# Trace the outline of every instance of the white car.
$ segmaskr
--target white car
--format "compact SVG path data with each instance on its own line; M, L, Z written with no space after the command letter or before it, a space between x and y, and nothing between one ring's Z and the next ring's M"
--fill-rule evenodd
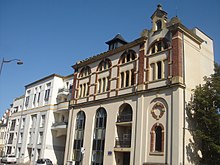
M4 163L16 163L17 159L16 159L15 155L5 155L7 156L3 156L1 162Z

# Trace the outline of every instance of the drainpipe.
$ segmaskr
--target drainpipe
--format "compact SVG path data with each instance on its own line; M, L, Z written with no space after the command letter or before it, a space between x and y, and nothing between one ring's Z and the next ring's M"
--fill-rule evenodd
M183 165L185 165L185 121L186 113L185 115L186 105L186 93L185 95L186 91L185 92L186 88L184 86L183 91L183 104L184 102L183 107ZM184 49L184 35L182 32L182 47L183 51L182 49L183 57L183 85L187 85L185 83L185 56L184 52L185 54Z
M135 134L134 138L135 136L134 141L134 147L133 160L133 165L135 165L135 156L136 146L137 132L137 118L138 112L138 108L137 108L136 109L136 114L135 127L135 132L134 136ZM136 106L136 107L138 107L138 101ZM137 99L138 99L138 98L137 97Z

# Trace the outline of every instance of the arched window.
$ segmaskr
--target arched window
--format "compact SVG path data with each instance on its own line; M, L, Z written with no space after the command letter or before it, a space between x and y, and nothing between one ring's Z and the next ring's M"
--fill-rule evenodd
M95 122L94 134L93 139L92 156L92 165L103 165L104 148L105 144L105 138L106 122L107 116L106 112L104 108L99 108L96 113Z
M83 68L82 69L80 73L80 77L85 77L91 74L91 70L89 66L87 66Z
M111 66L111 61L108 59L104 59L106 60L101 61L98 66L98 71L102 71L110 68Z
M126 63L132 61L136 59L136 55L135 51L131 50L125 52L121 55L120 60L120 64Z
M162 21L160 20L159 19L156 23L156 30L158 30L162 29Z
M150 152L164 152L164 128L162 124L157 123L155 124L154 125L151 130L151 137Z
M127 122L132 121L132 107L128 104L124 104L120 107L119 112L119 114L117 120L117 122Z
M159 52L160 52L167 49L168 48L168 44L165 39L163 39L161 40L156 42L151 45L148 51L149 54L153 54Z
M85 123L85 113L82 111L81 111L77 113L76 123L75 132L74 142L73 151L73 160L75 161L75 165L80 165L82 160L82 156L81 149L83 146L84 133Z

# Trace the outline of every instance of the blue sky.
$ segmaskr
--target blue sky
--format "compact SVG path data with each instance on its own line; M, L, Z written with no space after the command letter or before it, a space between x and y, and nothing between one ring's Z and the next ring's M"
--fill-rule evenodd
M142 30L151 28L151 21L150 17L155 10L158 3L162 4L163 8L168 14L168 18L178 15L184 25L189 28L197 27L211 37L214 41L215 60L220 64L220 9L220 0L168 0L112 0L108 1L102 0L82 0L78 1L70 0L0 0L0 61L3 57L7 60L18 58L22 59L25 63L21 66L17 66L15 62L4 64L0 80L0 117L10 105L14 98L18 97L24 94L24 86L28 84L51 74L56 73L62 75L68 75L73 73L71 66L79 60L98 54L107 50L107 46L105 42L111 39L119 32L127 41L132 41L139 37Z

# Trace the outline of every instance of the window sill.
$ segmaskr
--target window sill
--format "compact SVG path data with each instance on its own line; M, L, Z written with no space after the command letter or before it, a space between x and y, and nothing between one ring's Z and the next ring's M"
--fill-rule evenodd
M150 152L149 155L154 156L164 156L164 152Z
M133 63L137 61L137 57L136 59L132 60L131 61L119 64L119 66L123 66Z
M119 92L121 90L129 89L135 87L135 84L130 86L124 87L119 88Z
M167 49L164 49L160 51L154 53L148 54L145 55L147 56L155 56L161 53L163 53L169 50L169 48L165 48Z
M167 80L167 78L160 78L162 79L153 80L149 81L149 85L151 83L154 83L162 81Z

